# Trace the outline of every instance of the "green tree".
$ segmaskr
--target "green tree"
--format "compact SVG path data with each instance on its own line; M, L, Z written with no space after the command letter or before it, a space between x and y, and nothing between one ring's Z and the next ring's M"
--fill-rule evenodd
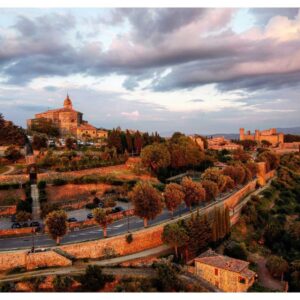
M16 221L19 222L26 222L32 219L32 217L31 213L24 211L19 211L18 213L17 211L16 217Z
M118 153L122 153L123 151L122 143L121 138L120 131L113 129L113 130L109 132L107 142L109 148L114 148L116 149Z
M80 276L79 280L81 284L84 291L90 292L94 292L98 291L103 288L107 282L110 282L114 280L114 276L108 275L106 275L102 273L102 269L100 266L94 265L88 265L86 269L85 274Z
M68 292L72 286L73 280L71 277L67 276L60 275L56 275L53 280L53 286L55 291L58 292Z
M101 208L96 208L92 211L94 218L94 220L101 226L103 230L103 235L105 239L107 236L107 226L113 222L113 220L110 215L107 214L107 211Z
M143 144L143 140L141 135L139 131L137 131L134 136L134 142L135 152L138 154L140 154L142 149Z
M134 149L133 148L133 138L130 132L128 131L130 130L126 130L126 135L127 151L130 153L132 153Z
M32 146L34 150L41 150L43 148L47 148L47 139L45 135L34 135L33 137Z
M76 146L76 140L74 138L68 137L66 140L65 145L66 143L66 148L69 150L71 150L75 148Z
M224 250L224 254L231 257L242 260L247 260L248 253L247 252L246 247L244 243L231 242L226 246Z
M162 210L162 197L158 190L153 187L150 183L144 182L138 182L135 186L131 192L130 192L129 196L134 206L134 211L136 215L144 219L144 225L146 228L148 224L148 220L153 220L156 216L160 214Z
M170 154L166 145L164 144L159 144L155 143L144 148L143 149L141 153L141 160L145 167L150 168L153 172L157 172L159 168L165 168L169 166L170 164Z
M285 260L281 257L273 255L271 255L267 260L266 265L272 276L276 278L281 278L282 281L283 279L283 277L284 273L288 271L288 264L286 260Z
M205 190L206 194L206 200L209 201L215 200L219 192L218 185L214 182L210 180L204 180L200 182Z
M171 183L167 185L166 186L164 194L164 198L165 204L167 208L171 213L173 218L174 209L175 211L179 205L183 202L185 194L184 193L182 189L181 185L175 183Z
M221 192L225 191L227 182L225 177L224 176L221 171L215 168L209 168L205 170L205 172L201 175L201 179L204 180L209 180L215 182L218 186L219 191Z
M46 134L47 136L54 137L59 137L60 134L58 126L50 119L43 118L40 118L32 120L32 123L30 127L30 131L35 132L42 134Z
M23 157L23 156L19 150L19 148L18 150L15 146L11 146L6 149L4 154L7 159L13 162L15 162Z
M200 183L194 182L191 178L187 177L183 177L181 184L184 195L184 200L187 207L191 210L191 206L199 204L201 201L205 201L206 197L205 189L204 189Z
M14 145L19 146L23 146L25 143L26 139L26 135L24 129L13 124L12 122L4 120L4 116L0 113L0 146Z
M190 138L183 135L179 133L177 134L175 133L171 139L169 145L169 150L171 157L171 167L177 169L175 168L180 168L189 166L192 167L198 165L202 162L204 158L204 154L196 143Z
M178 257L178 247L185 246L189 238L185 229L181 226L180 226L176 223L165 225L162 236L163 242L174 247L176 257Z
M189 236L188 245L189 252L193 254L193 255L197 255L208 247L208 245L211 240L212 233L210 224L208 222L206 216L200 216L199 211L197 211L197 213L192 215L190 219L187 221L187 225L186 225L188 236Z
M45 223L48 229L50 235L56 242L58 246L60 242L60 240L67 232L67 214L62 210L57 210L59 211L54 211L50 213L47 215Z

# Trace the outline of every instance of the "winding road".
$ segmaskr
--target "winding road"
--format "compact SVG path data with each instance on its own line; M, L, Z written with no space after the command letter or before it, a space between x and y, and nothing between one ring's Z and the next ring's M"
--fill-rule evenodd
M42 247L52 247L57 245L55 243L48 234L40 233L36 233L38 234L18 237L9 237L0 239L0 251L6 251L22 249L31 249L34 243L35 248ZM68 232L61 240L61 244L68 244L99 239L103 237L103 232L99 225ZM142 229L144 227L142 218L132 216L131 217L122 219L115 222L108 226L107 230L108 236L114 236L126 233L129 228L130 232ZM236 189L212 202L208 203L201 203L200 206L194 208L193 212L200 208L200 213L204 213L209 208L225 200L238 190ZM155 219L148 222L149 226L156 225L171 220L170 212L164 209L162 213L157 217ZM189 209L184 206L186 205L181 205L174 213L174 218L181 216L181 215L188 216L190 213Z

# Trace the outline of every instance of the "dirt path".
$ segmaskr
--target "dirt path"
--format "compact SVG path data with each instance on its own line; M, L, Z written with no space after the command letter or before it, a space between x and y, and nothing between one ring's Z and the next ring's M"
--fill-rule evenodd
M106 270L112 274L116 268L110 269L111 266L117 265L121 263L130 261L141 258L151 257L158 256L165 253L170 249L164 245L156 248L150 249L137 253L129 255L105 260L84 262L78 261L73 265L68 267L52 268L45 269L41 270L35 270L22 273L7 275L4 274L0 275L0 282L18 281L25 277L32 278L30 277L35 277L51 275L61 275L70 274L74 275L83 274L86 268L89 264L105 267ZM136 275L140 272L140 276L151 275L148 270L146 275L144 271L134 271L127 275ZM121 268L124 273L125 268Z
M257 271L258 277L258 281L262 286L272 290L281 291L283 291L283 285L280 281L273 278L269 272L266 266L266 263L267 259L258 255L259 254L253 254L255 255L251 255L249 259L257 264L258 269Z

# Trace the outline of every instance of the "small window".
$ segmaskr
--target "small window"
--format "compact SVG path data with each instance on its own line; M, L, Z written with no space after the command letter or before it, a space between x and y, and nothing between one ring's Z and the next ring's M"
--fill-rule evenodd
M239 283L245 284L246 282L245 278L241 277L239 277Z
M219 269L215 268L215 276L218 276L218 270Z

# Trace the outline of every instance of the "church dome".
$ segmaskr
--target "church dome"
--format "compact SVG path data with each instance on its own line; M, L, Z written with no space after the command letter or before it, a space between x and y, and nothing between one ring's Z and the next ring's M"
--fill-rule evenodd
M71 98L70 100L68 93L67 96L65 100L64 101L64 107L67 108L71 108L72 110L72 103Z

